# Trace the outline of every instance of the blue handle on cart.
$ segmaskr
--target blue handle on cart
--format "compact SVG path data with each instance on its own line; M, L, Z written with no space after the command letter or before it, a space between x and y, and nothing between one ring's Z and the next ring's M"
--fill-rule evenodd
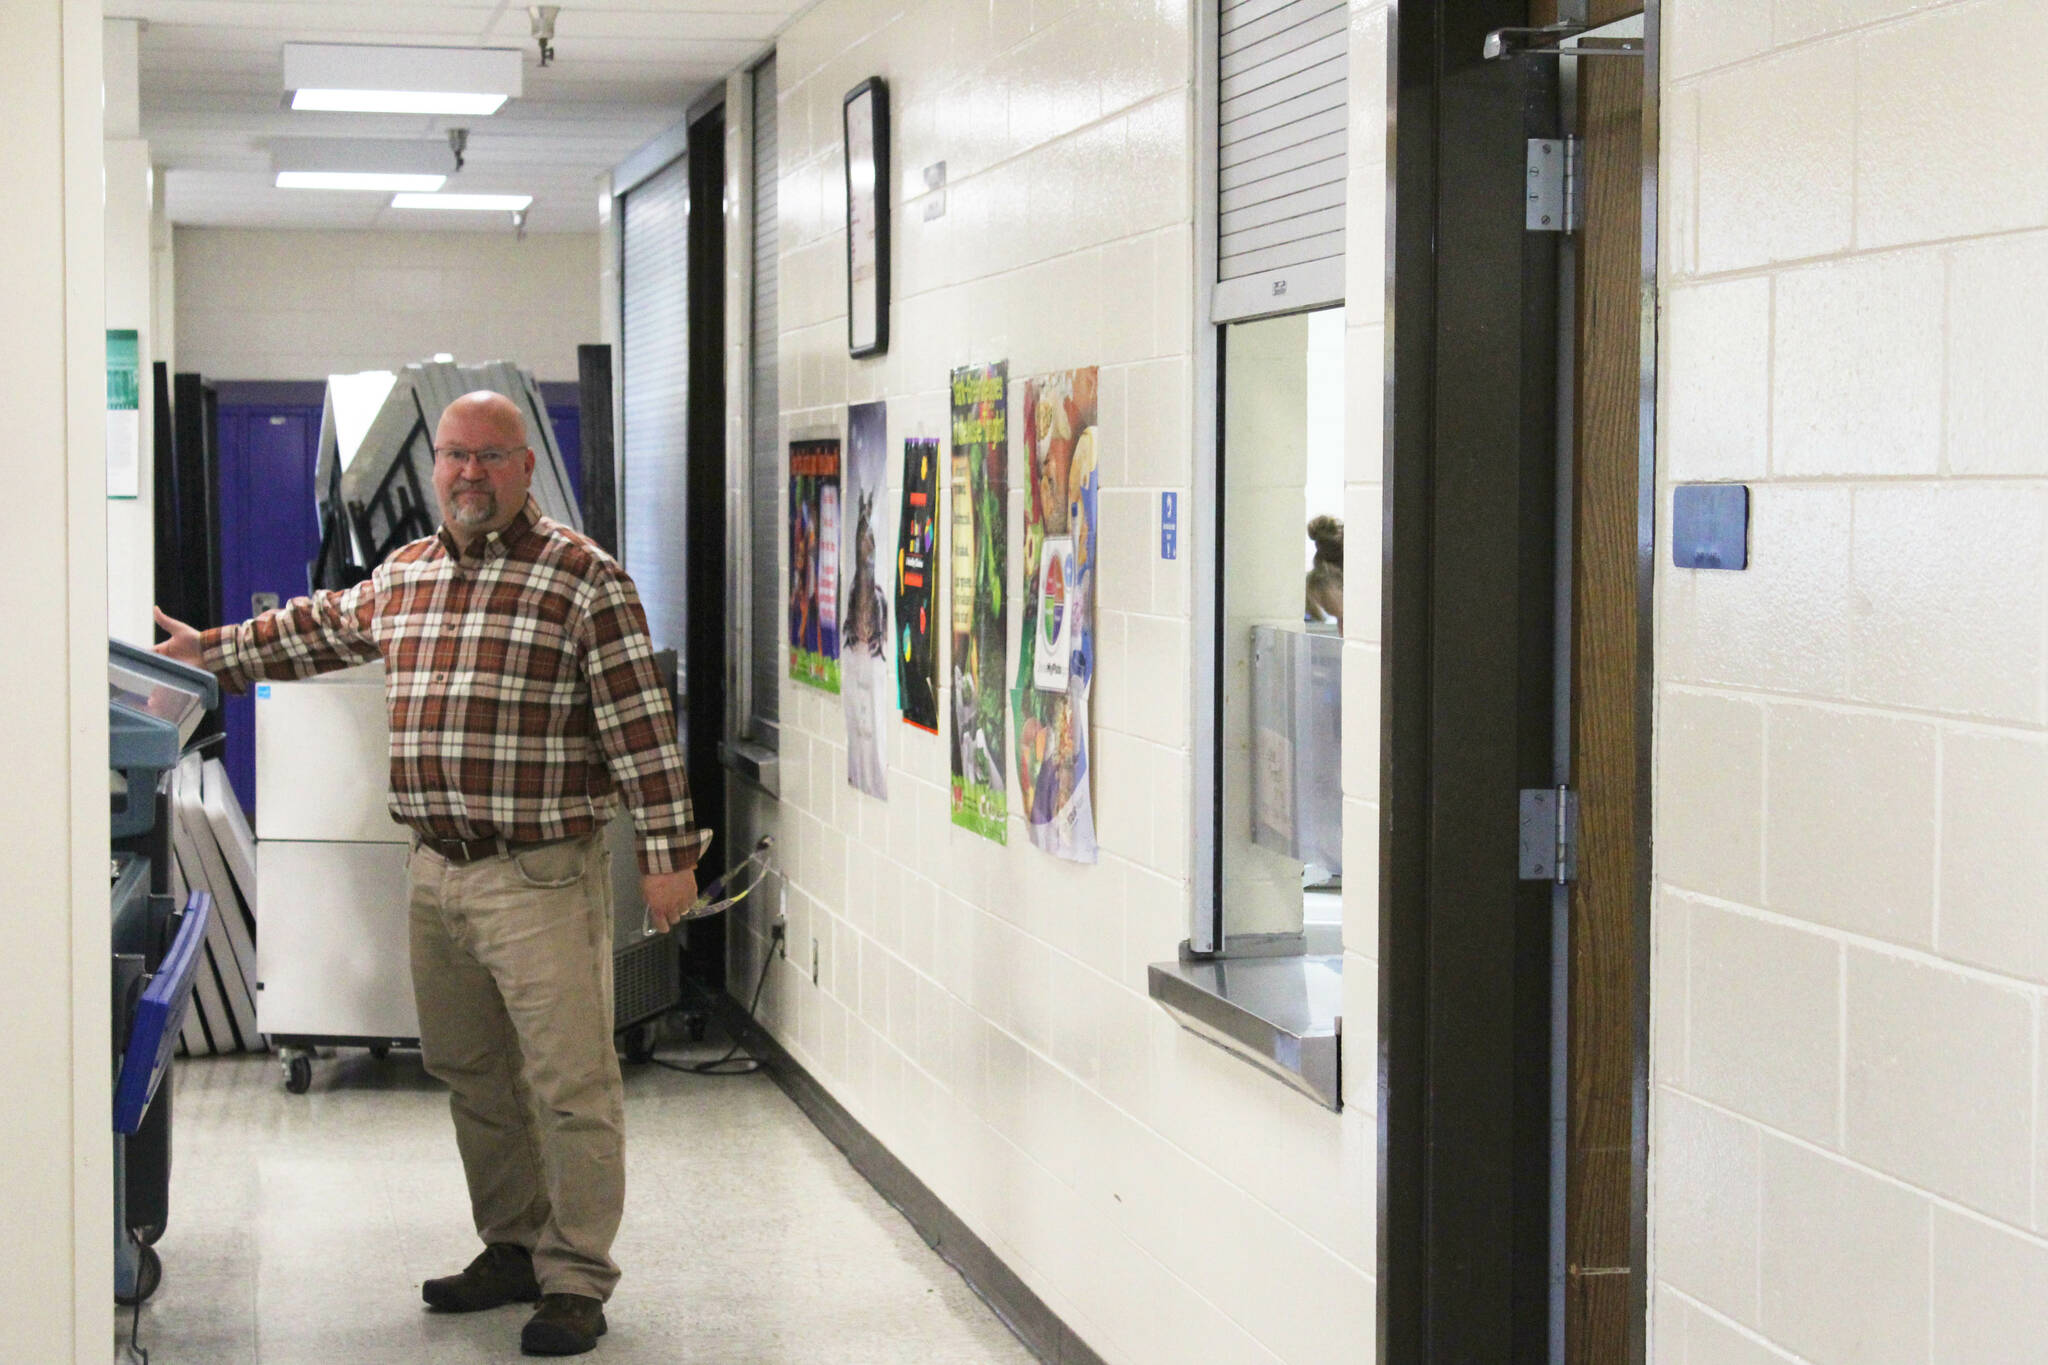
M144 991L137 1008L114 1088L113 1131L131 1136L138 1130L173 1054L191 998L195 976L203 961L203 946L213 908L211 893L196 891L189 896L177 936Z

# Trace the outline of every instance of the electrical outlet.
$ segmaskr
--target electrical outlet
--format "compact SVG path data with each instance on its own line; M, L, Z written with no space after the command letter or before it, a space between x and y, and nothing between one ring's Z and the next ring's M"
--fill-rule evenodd
M819 940L814 936L811 940L811 978L814 985L818 984L820 979L820 951Z
M777 955L783 959L787 958L787 922L785 917L778 915L770 926L771 942L775 947Z

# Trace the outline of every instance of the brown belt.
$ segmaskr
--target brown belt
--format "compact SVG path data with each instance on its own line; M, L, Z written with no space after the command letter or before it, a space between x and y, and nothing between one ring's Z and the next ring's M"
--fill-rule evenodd
M451 863L464 865L492 857L513 855L560 841L533 841L523 842L509 841L498 835L469 840L440 838L421 834L418 838L420 845Z

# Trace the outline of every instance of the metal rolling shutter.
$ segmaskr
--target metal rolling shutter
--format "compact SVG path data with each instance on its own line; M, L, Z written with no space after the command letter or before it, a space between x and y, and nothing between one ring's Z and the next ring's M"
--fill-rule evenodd
M686 160L679 159L627 192L622 199L622 413L621 559L637 584L656 648L683 649L686 620L686 528L687 234L688 181Z
M1348 42L1346 0L1222 0L1219 17L1218 190L1218 282L1215 294L1216 322L1337 302L1343 298Z
M750 532L750 711L747 737L770 748L777 747L781 650L780 510L781 472L779 413L777 75L773 55L754 69L752 92L752 184L753 196L751 316L749 322L749 468L748 477Z

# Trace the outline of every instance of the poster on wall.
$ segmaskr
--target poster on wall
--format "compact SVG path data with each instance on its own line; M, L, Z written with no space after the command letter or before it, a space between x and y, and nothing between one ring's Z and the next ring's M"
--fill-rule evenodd
M1007 362L954 369L951 382L952 650L951 806L953 823L1000 843L1007 843L1004 692L1007 619L1006 537L1007 533Z
M836 438L791 441L789 454L790 676L796 680L835 694L840 688L838 622L840 443Z
M899 523L896 592L896 627L899 707L906 723L936 734L938 717L935 600L936 484L939 444L935 437L905 440L902 502Z
M890 627L888 607L881 583L878 546L886 527L886 403L855 404L849 409L845 485L846 504L854 523L843 540L840 575L844 596L838 618L843 625L840 665L842 703L846 721L848 782L867 795L886 799L887 789L881 739L888 709Z
M137 498L140 490L139 472L141 450L139 336L135 329L110 329L106 331L106 397L107 495L111 498Z
M1012 701L1016 733L1016 767L1028 835L1035 846L1064 859L1093 864L1098 858L1091 797L1089 707L1095 656L1093 633L1096 576L1099 475L1096 463L1098 369L1089 367L1026 380L1022 392L1023 436L1029 466L1023 538L1024 599L1020 655Z

